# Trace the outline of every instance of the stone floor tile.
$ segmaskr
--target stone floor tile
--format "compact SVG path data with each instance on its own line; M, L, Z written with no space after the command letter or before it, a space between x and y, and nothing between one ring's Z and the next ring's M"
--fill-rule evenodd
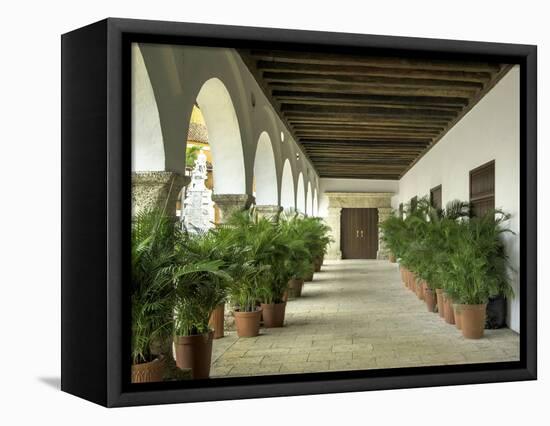
M239 339L235 331L227 331L225 337L214 341L211 377L296 373L375 368L391 368L430 365L506 361L519 359L519 336L508 329L486 330L484 338L477 340L464 339L457 327L445 323L438 314L428 312L424 303L404 287L400 280L398 266L385 261L365 260L348 260L344 261L327 261L321 273L314 274L314 282L305 284L302 297L288 302L285 326L281 328L261 329L259 337Z

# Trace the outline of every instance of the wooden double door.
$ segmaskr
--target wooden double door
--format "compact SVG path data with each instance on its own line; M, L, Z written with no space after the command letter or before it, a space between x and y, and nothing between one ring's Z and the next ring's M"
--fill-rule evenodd
M343 208L341 214L341 250L343 259L376 259L378 248L378 209L374 208Z

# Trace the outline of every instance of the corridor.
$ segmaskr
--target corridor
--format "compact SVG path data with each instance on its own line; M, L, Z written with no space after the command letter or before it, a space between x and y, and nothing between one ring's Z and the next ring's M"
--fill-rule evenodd
M253 338L238 338L235 331L227 332L225 337L214 341L211 377L258 375L368 369L507 361L519 361L519 335L508 329L486 330L485 337L479 340L464 339L460 331L445 322L436 314L428 312L424 303L401 284L398 266L387 261L367 260L344 260L340 261L325 261L321 272L315 274L314 281L305 284L302 297L288 302L286 319L284 328L261 329L260 336Z

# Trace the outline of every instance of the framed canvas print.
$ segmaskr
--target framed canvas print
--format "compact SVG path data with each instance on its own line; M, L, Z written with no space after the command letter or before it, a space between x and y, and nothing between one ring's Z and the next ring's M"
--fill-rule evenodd
M117 19L108 19L62 35L62 390L106 406L120 406L524 380L536 379L536 46Z

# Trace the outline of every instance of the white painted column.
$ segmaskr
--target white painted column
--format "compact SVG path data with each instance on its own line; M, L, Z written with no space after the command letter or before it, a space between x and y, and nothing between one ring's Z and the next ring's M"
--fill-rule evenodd
M328 215L326 219L327 224L331 229L331 236L334 241L329 245L326 257L328 259L335 260L339 260L342 258L342 254L340 245L341 235L341 212L342 208L338 207L328 207Z

